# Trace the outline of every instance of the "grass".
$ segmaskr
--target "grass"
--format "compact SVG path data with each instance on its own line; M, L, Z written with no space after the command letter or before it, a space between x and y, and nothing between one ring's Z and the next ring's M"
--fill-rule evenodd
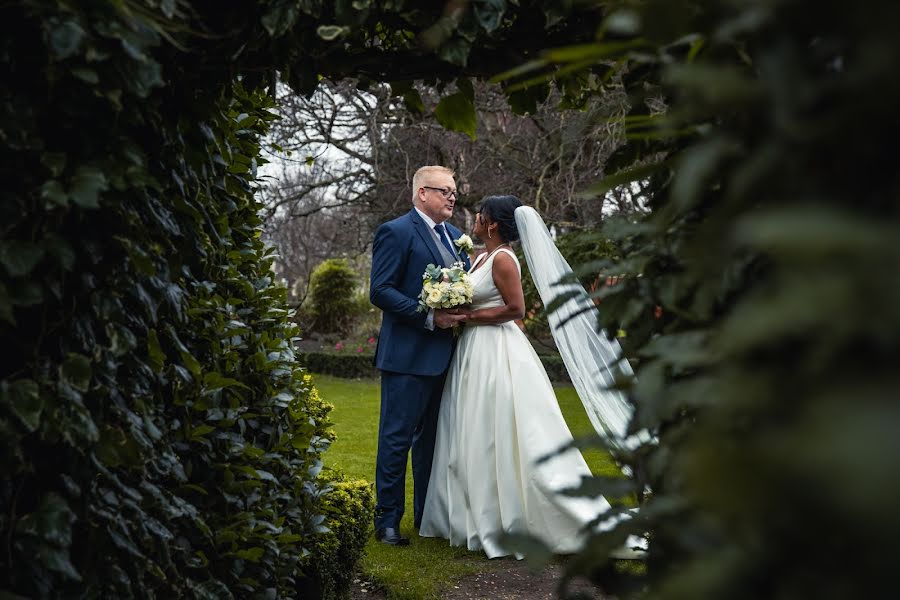
M445 539L419 538L412 524L412 486L411 467L407 466L406 509L400 531L412 541L410 547L400 549L381 544L370 538L361 567L365 574L387 589L389 597L401 600L428 600L440 597L439 593L466 575L490 570L498 566L498 560L490 561L480 552L470 552L464 548L452 548ZM339 468L352 477L374 481L380 394L378 380L348 380L317 374L315 383L324 399L336 406L330 415L338 438L324 456L326 466ZM556 391L563 414L571 431L576 436L594 431L573 388L560 386ZM598 449L584 451L585 459L595 474L613 474L619 471L606 452Z

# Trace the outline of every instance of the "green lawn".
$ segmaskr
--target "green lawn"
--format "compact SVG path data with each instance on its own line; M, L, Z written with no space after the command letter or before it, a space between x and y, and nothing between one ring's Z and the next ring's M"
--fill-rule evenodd
M451 548L446 540L421 538L415 532L412 522L412 486L411 469L407 468L407 507L401 526L401 532L412 540L409 548L396 548L380 544L370 539L362 566L367 575L386 587L391 598L406 599L426 599L439 598L439 591L466 575L495 568L498 560L488 561L481 552L470 552L463 548ZM377 380L347 380L316 374L315 383L324 399L336 406L330 415L338 438L325 455L326 466L340 468L350 476L374 482L379 406L379 384ZM579 399L571 387L559 387L557 394L563 413L570 428L576 436L593 431ZM583 454L594 473L617 473L618 469L604 451L590 450Z

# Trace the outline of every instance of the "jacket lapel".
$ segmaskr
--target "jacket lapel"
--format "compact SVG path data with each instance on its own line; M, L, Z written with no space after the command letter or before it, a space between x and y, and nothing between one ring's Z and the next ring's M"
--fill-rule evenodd
M409 215L416 231L429 249L435 260L435 264L443 265L443 261L441 254L437 248L433 237L430 232L425 222L423 221L414 208L410 211Z

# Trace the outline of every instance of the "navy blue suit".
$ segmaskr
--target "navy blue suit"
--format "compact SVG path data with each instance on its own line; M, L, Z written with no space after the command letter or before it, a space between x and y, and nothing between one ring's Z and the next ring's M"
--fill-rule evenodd
M429 227L414 208L409 213L380 226L375 233L370 286L370 301L384 312L374 365L381 370L381 405L376 472L377 501L375 528L398 527L404 512L406 463L411 448L414 485L414 523L417 528L421 520L432 462L440 397L455 342L451 330L435 328L433 332L425 328L427 312L417 312L419 294L422 288L422 276L428 264L445 264ZM445 224L452 239L457 239L462 233L451 225ZM468 268L468 257L463 258Z

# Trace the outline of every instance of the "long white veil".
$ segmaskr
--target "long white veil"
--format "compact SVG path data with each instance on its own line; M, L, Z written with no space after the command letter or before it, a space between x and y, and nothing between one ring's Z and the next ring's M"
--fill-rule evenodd
M583 287L573 277L571 282L559 283L564 276L572 274L572 269L557 248L543 220L533 208L520 205L514 213L528 267L542 301L546 307L558 295L574 292L574 297L548 315L552 335L575 388L597 433L616 446L631 447L637 439L627 440L627 426L632 414L632 408L621 391L609 389L617 371L630 376L632 371L617 341L609 341L602 331L598 331L596 308Z

